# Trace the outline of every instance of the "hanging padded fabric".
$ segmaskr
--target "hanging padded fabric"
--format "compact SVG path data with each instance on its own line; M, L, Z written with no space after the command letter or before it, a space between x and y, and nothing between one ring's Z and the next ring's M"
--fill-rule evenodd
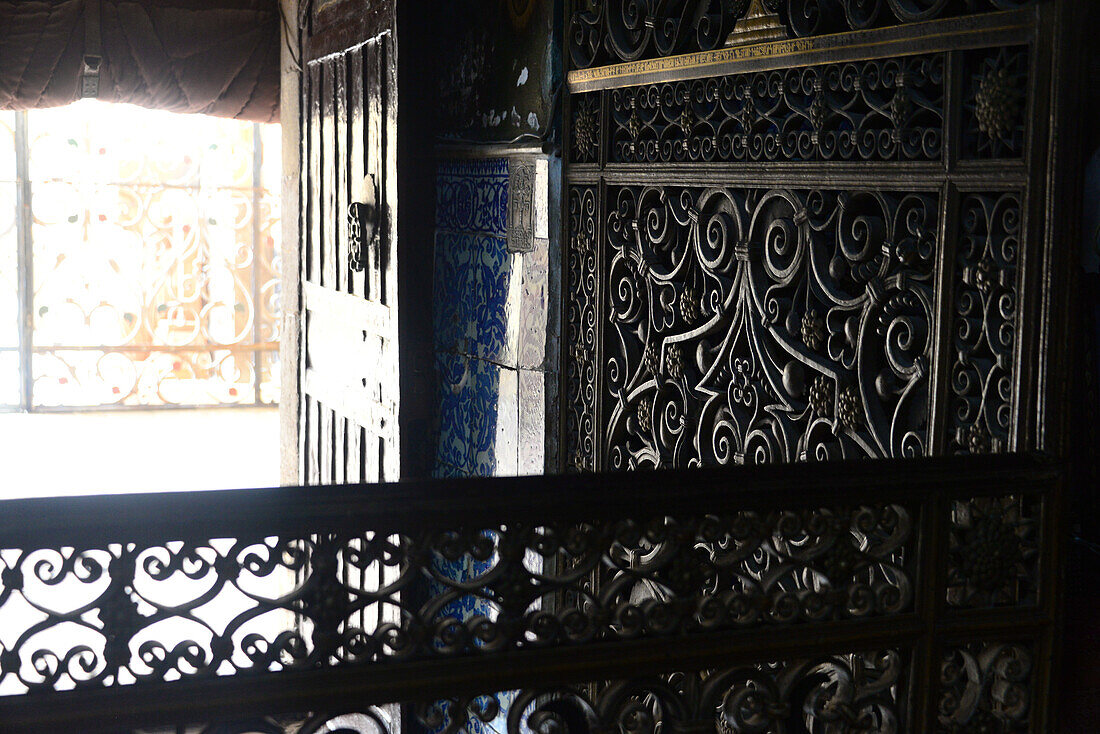
M277 0L0 0L0 109L29 109L65 105L84 96L178 112L201 113L265 123L278 120L280 19Z

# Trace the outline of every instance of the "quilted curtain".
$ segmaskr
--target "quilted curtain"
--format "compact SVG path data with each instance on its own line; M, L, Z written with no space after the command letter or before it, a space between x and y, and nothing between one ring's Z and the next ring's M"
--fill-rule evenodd
M278 120L280 18L277 0L0 0L0 109L25 109L61 106L81 98L87 76L86 53L99 58L96 98L106 101L131 103L151 108L265 122Z

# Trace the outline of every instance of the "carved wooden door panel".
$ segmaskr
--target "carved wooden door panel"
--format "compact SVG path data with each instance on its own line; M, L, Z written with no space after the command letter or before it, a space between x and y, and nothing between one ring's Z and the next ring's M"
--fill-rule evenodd
M398 157L396 3L388 2L363 3L352 0L302 2L300 19L303 29L303 68L301 80L301 318L299 437L299 473L303 484L391 481L418 470L402 458L401 427L415 407L415 401L402 401L402 394L423 392L399 368L404 357L408 374L422 374L399 334L414 325L422 306L401 304L401 296L411 290L399 288L398 245L413 228L397 221ZM403 178L411 180L415 166L406 166ZM411 258L405 270L416 270Z

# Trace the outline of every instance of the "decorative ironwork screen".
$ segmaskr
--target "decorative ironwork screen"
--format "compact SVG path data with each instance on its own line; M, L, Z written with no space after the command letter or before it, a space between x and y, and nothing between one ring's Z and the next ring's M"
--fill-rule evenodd
M280 132L278 127L90 102L63 108L0 115L0 338L0 405L31 410L83 408L273 404L278 396Z

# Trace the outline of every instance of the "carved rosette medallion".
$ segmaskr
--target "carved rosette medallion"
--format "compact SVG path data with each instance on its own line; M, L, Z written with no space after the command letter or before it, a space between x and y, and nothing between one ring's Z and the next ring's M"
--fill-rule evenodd
M599 135L599 95L595 94L579 95L574 98L572 136L574 161L581 163L595 162L598 158Z
M1000 606L1019 606L1036 603L1039 580L1039 565L1041 501L1026 497L1005 497L1001 498L978 498L953 503L949 536L949 557L946 602L952 608L970 608Z

